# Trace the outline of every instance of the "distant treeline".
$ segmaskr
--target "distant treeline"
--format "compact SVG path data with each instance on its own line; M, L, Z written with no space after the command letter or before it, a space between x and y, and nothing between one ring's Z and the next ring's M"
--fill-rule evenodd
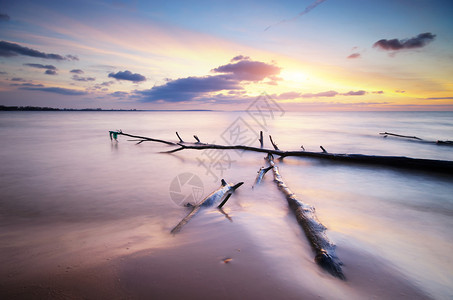
M125 110L113 110L115 109L108 110L104 110L100 108L95 108L75 109L71 109L63 108L65 109L46 107L25 106L6 106L0 105L0 111L136 111L135 109Z

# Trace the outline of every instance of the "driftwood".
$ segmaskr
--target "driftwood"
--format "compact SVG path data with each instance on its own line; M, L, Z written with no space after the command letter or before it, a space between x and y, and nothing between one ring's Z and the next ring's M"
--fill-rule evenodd
M254 189L254 187L260 184L264 176L272 167L266 167L268 168L262 167L261 167L256 178L254 185L253 184L252 189Z
M192 209L189 214L180 221L171 231L172 234L175 234L179 232L185 224L187 224L202 208L211 206L215 204L220 203L218 207L225 216L231 221L231 218L221 210L223 205L227 202L233 192L244 183L240 182L235 185L228 184L223 178L221 181L221 186L215 191L203 199L200 203L189 205Z
M179 147L164 153L174 153L186 149L203 150L207 149L236 150L241 150L257 152L268 154L268 153L282 157L294 156L299 157L308 157L351 163L374 165L415 170L443 173L453 175L453 161L414 158L402 156L381 156L373 155L351 154L339 154L324 152L315 152L296 150L298 151L285 151L272 149L268 149L241 145L222 145L202 143L179 143L127 134L120 131L110 131L110 134L123 135L140 139L139 143L147 141L157 142Z
M441 145L453 146L453 141L446 140L444 141L440 140L434 141L429 140L425 140L415 136L411 136L403 135L392 133L387 132L383 132L378 134L383 135L384 138L388 137L386 136L391 136L413 140L420 142Z
M295 215L298 222L303 229L305 234L309 241L312 248L316 254L315 261L323 268L331 274L341 279L345 280L345 277L341 269L342 264L335 254L335 246L328 238L325 232L327 227L320 223L316 216L314 207L306 204L298 200L295 195L284 182L276 165L273 160L273 156L269 153L268 157L268 161L273 170L274 176L274 180L286 198L289 206Z

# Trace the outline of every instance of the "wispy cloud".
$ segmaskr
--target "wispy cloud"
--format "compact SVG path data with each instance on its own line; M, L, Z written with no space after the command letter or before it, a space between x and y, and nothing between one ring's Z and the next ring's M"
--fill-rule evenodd
M350 54L347 58L349 59L353 59L360 58L361 56L361 54L359 53L354 53Z
M342 93L332 90L316 93L304 93L304 94L296 92L289 92L283 93L277 96L274 96L278 99L285 100L289 100L301 98L315 98L326 97L347 96L360 96L365 95L368 93L367 92L363 90L344 92L346 93Z
M47 53L41 52L37 50L22 46L21 45L4 41L0 41L0 57L11 57L21 55L40 58L46 59L63 60L78 60L76 56L69 55L65 57L61 55L57 54Z
M296 16L290 19L285 19L275 24L269 26L263 31L266 31L270 29L271 27L282 24L283 23L290 22L295 20L308 13L320 4L326 0L317 0L305 8L305 10L301 12Z
M118 80L122 80L131 81L135 83L146 81L146 80L145 76L142 75L137 73L133 73L127 70L125 71L120 71L116 73L109 73L108 77L117 79Z
M54 93L62 95L73 96L79 96L89 94L85 91L56 87L41 87L41 85L37 86L36 85L30 86L21 85L23 86L18 89L24 90L35 91L40 91Z
M420 48L425 46L429 43L433 41L436 35L428 32L427 33L423 33L416 36L412 38L399 40L400 39L392 39L388 40L386 39L382 39L376 42L373 46L374 47L389 51L395 51L399 50L406 49Z

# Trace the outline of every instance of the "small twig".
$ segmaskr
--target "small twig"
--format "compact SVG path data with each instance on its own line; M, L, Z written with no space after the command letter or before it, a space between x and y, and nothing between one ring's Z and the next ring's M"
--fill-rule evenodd
M301 149L304 151L305 151L305 147L304 149L303 145L301 145Z
M269 135L269 136L271 143L273 146L275 150L280 150L277 145L278 144L275 144L273 140L271 135Z
M263 131L260 131L260 138L259 139L260 143L260 147L263 148L264 144L263 135Z
M197 135L192 136L197 140L198 143L201 143L199 137L198 139Z
M320 146L321 150L322 148L323 153L328 153L323 146Z
M177 131L176 134L182 144L184 142L178 133Z

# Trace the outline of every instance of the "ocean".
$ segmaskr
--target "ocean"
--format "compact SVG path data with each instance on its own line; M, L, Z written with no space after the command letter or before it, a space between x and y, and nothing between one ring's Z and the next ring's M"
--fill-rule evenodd
M24 112L0 112L0 295L42 294L50 290L59 295L89 296L97 293L131 298L206 297L232 299L252 297L290 299L362 299L367 298L452 299L453 292L453 174L441 174L372 165L349 164L312 158L288 157L276 161L284 180L300 200L315 207L318 219L327 227L327 235L336 245L336 252L344 264L345 282L333 277L314 264L314 254L269 171L260 185L252 189L258 169L267 164L262 153L227 150L185 150L168 154L175 146L151 142L137 143L122 135L111 142L108 131L119 130L134 135L177 141L176 131L186 141L195 142L194 135L206 143L231 144L239 143L259 147L259 130L264 132L264 146L272 148L268 136L283 150L321 151L320 146L332 153L403 156L453 161L453 147L378 134L386 132L419 137L424 140L453 140L453 112L273 112L265 114L255 112L185 111L88 111ZM245 182L223 207L229 218L212 207L201 211L175 236L169 232L188 212L183 203L198 201L219 187L221 178L230 183Z

